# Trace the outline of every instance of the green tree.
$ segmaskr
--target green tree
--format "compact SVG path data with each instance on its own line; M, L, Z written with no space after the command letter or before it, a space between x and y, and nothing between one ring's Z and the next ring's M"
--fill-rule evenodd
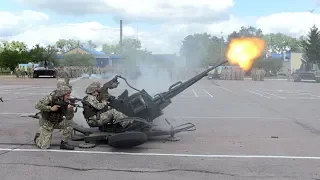
M5 49L13 51L25 51L27 50L27 46L24 42L16 41L10 41L12 42L6 41L1 41L1 45L0 46L2 50Z
M206 33L202 33L204 34L198 34L190 35L186 36L182 42L182 45L180 49L180 54L186 59L188 66L199 67L206 67L210 64L214 63L220 60L220 59L224 59L225 49L226 43L225 45L224 40L215 36L212 36ZM222 53L223 57L221 57L221 45L222 47Z
M68 54L64 55L64 57L61 63L62 64L65 66L91 66L95 65L96 59L92 55L84 54L80 54L76 53L74 54Z
M104 54L110 54L108 55L113 54L120 54L120 46L119 44L115 45L113 45L103 44L102 47L102 52L106 53Z
M301 46L301 42L300 40L293 37L291 37L281 33L273 33L269 34L266 34L264 37L265 42L266 40L268 50L271 50L271 52L281 54L285 53L287 51L292 51L297 52L299 51Z
M270 72L274 75L276 75L283 67L283 61L279 59L258 59L258 60L254 62L253 67L258 68L263 68L267 73L271 73Z
M151 53L146 50L147 49L142 49L142 47L141 43L139 39L128 38L124 38L122 42L122 47L120 47L120 44L113 45L103 44L102 49L102 51L106 54L110 55L112 54L116 54L121 56L121 64L125 65L126 66L132 67L139 63L139 62L143 61L147 59Z
M90 49L94 49L98 47L96 46L98 45L94 44L92 40L89 40L88 43L87 43Z
M306 39L302 41L303 51L303 59L310 63L320 64L320 35L319 30L316 26L312 26L314 27L311 27L308 35Z
M216 36L212 36L211 38L211 42L207 51L208 51L208 56L204 64L207 68L207 65L213 64L221 61L226 59L226 54L225 56L227 45L224 38L220 38Z
M58 51L56 47L52 45L48 45L43 49L45 50L44 53L44 60L50 61L54 63L55 66L59 66L60 63L59 62L56 58L57 57L57 53Z
M27 46L24 42L16 41L10 41L12 42L6 41L1 41L0 50L0 66L4 68L10 68L10 70L14 70L15 67L20 63L28 63L29 58L29 54L27 50Z
M48 45L45 47L43 47L38 44L34 46L33 47L29 52L29 55L30 61L35 62L40 62L45 60L53 62L56 66L57 65L59 64L56 58L57 57L57 53L58 51L56 47L52 45Z
M20 50L16 50L4 49L0 54L0 66L5 68L9 68L12 72L14 70L16 66L20 63L28 63L28 59L29 59L27 51Z
M56 43L56 47L58 51L58 52L63 53L64 53L77 47L83 47L83 45L79 40L67 39L69 40L63 39L59 39Z
M30 61L35 62L39 62L44 60L44 55L46 51L44 47L43 47L38 44L37 44L29 51L29 55Z
M257 37L261 38L263 37L263 33L261 29L259 27L258 29L252 26L250 26L246 27L242 26L239 31L233 31L232 33L228 35L227 41L229 42L232 41L230 40L234 38L245 37Z

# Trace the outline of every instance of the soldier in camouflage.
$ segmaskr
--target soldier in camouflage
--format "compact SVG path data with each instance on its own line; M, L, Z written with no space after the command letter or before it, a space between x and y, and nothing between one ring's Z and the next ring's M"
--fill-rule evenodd
M66 103L70 97L71 89L67 86L62 86L51 93L47 96L37 102L35 108L41 111L40 121L40 126L36 135L34 139L35 143L39 148L44 149L48 149L50 146L54 128L55 129L62 129L62 134L60 148L61 149L73 150L74 148L73 146L68 144L68 142L71 137L73 131L71 118L72 119L74 115L73 110L73 106Z
M83 109L84 107L84 115L87 120L89 125L102 125L108 123L113 120L119 120L124 118L128 116L120 112L115 109L113 109L109 106L108 105L108 100L107 102L108 97L98 98L101 97L101 84L98 82L94 82L88 86L85 93L88 94L82 99L85 103ZM120 122L120 124L123 128L127 127L130 123L129 121L122 121L124 122ZM116 85L110 88L114 88L118 85ZM97 114L98 113L101 115L97 116Z
M71 92L72 90L72 86L68 84L67 85L64 81L58 80L57 87L57 89L59 89L64 86L68 86L70 89ZM38 114L38 113L34 116L38 116L39 118L39 127L41 127L43 125L44 121L40 116L41 116L41 113ZM58 90L55 90L50 94L54 95L56 94ZM37 134L39 135L40 131L39 133L39 129L38 128Z

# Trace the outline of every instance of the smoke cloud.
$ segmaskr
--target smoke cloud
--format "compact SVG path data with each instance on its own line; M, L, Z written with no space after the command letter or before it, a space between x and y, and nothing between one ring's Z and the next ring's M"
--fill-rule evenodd
M96 81L104 82L110 80L116 75L120 75L127 79L129 84L136 88L140 90L144 89L152 96L156 95L155 94L168 91L170 86L178 81L182 81L187 80L185 79L192 75L185 72L185 64L184 59L179 59L168 60L170 61L155 62L153 59L147 60L137 66L136 65L126 66L128 68L133 71L138 70L140 74L135 78L131 78L131 74L118 72L103 74L91 74L91 77L87 74L83 74L80 81L76 82L74 86L72 95L81 98L85 96L84 90L91 82ZM122 93L124 89L129 89L129 96L136 91L127 86L125 82L119 79L120 84L117 88L110 91L111 95L118 96ZM81 107L77 109L79 110L75 114L74 120L77 124L85 127L89 127L88 126L83 116Z
M155 66L151 67L145 66L140 66L139 70L141 74L136 81L136 87L139 89L145 89L150 95L154 95L157 93L163 92L167 90L170 85L173 84L172 75L172 73L165 69Z
M146 61L140 64L139 67L140 75L135 81L135 86L139 89L144 89L151 95L155 95L155 94L167 91L170 86L180 80L182 80L181 71L184 67L184 62L179 59L166 60L164 59L160 62L156 62L156 60L151 59L153 60Z

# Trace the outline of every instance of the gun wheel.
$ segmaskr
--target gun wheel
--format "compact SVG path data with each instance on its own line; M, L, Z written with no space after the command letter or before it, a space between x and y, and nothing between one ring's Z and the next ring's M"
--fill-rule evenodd
M81 143L83 144L79 144L78 147L81 148L86 148L84 149L92 148L96 147L96 144L90 143Z
M108 138L108 142L111 147L118 148L130 148L143 144L147 141L147 137L145 133L139 132L122 132L124 133L119 133L111 136Z

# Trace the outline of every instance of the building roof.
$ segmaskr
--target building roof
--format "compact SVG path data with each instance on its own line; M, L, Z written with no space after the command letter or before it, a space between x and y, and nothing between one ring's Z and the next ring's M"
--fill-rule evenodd
M119 55L109 55L110 59L121 59L121 56Z
M74 49L79 48L89 53L95 57L96 58L104 58L117 59L121 59L121 56L117 55L107 55L103 52L98 51L96 50L83 47L78 47L74 48L70 50L63 54L59 54L57 55L57 59L63 59L64 54L65 54L70 51Z
M88 52L93 55L107 55L103 52L100 52L93 49L92 49L81 47L80 48Z
M93 49L91 49L83 47L77 47L75 48L74 48L66 52L65 54L68 52L73 50L74 49L79 48L89 53L95 57L96 58L109 58L104 52L100 52Z

